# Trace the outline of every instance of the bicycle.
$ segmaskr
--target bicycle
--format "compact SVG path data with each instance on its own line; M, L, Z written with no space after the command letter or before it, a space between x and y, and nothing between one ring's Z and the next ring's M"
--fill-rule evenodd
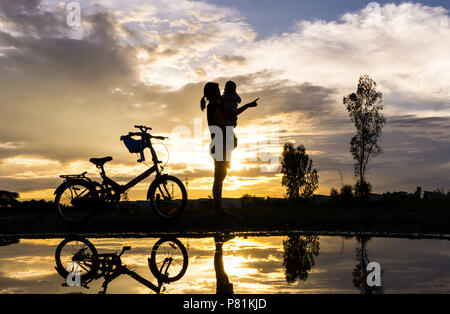
M60 175L65 180L55 191L55 204L59 217L68 223L81 223L91 218L96 208L105 205L119 203L121 195L125 193L137 184L156 172L155 177L147 192L147 200L156 216L164 220L174 220L182 214L187 204L187 194L186 189L181 180L173 176L161 173L165 167L158 165L162 163L158 158L152 144L151 139L164 140L168 137L154 136L149 133L150 127L142 126L135 126L141 132L132 132L120 138L131 153L140 153L140 159L136 162L145 162L144 148L149 148L151 153L153 166L124 185L120 185L106 175L104 164L112 160L110 156L102 158L91 158L90 160L100 171L102 183L98 183L86 176L87 172L75 175ZM139 136L141 140L136 140L132 136Z
M66 238L59 244L55 252L56 271L67 281L62 286L68 286L68 275L77 273L80 277L80 286L89 289L88 284L101 278L105 279L102 285L103 290L98 293L105 294L108 286L110 282L122 275L127 275L149 288L158 294L165 291L164 284L169 284L182 278L187 270L188 262L188 258L187 251L183 244L176 238L162 238L156 242L152 249L150 258L147 258L149 267L151 272L157 279L157 285L154 284L130 269L122 263L121 256L127 251L131 250L131 246L124 246L121 252L99 254L94 246L89 240L80 237Z

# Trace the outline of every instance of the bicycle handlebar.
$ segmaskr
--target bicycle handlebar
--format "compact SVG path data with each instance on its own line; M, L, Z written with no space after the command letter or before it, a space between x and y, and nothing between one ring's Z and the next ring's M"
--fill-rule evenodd
M139 128L142 132L128 132L128 137L135 136L140 136L142 140L141 140L143 145L139 152L140 154L140 158L137 162L141 162L145 161L144 149L147 147L151 149L152 155L152 157L155 163L161 163L156 156L156 154L152 148L152 144L150 140L153 138L159 140L163 140L168 139L168 137L160 136L154 136L147 132L147 131L152 129L150 127L142 126L135 125L135 128ZM122 140L127 137L122 135L121 140ZM126 143L125 145L130 149Z

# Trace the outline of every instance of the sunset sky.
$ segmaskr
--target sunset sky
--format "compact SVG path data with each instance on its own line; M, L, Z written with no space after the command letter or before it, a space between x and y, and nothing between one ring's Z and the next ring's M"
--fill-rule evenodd
M52 0L1 0L0 5L0 190L18 191L22 198L53 198L52 193L61 181L59 174L88 172L94 178L98 176L96 168L88 161L90 157L114 156L114 160L106 165L107 174L122 183L146 170L146 165L136 163L138 157L129 153L119 138L138 124L152 126L152 134L170 136L166 143L169 155L161 144L156 146L167 172L189 181L189 198L206 197L211 194L213 161L208 153L209 135L206 126L206 113L200 111L199 104L205 82L217 81L222 89L227 79L235 80L244 103L260 97L259 106L240 115L236 132L240 144L233 154L232 169L225 182L224 197L239 197L246 193L262 196L283 197L280 169L267 167L271 160L276 166L282 146L288 140L305 146L319 173L319 194L328 195L331 188L355 182L349 144L355 130L342 102L343 97L356 90L359 77L368 73L376 82L383 95L384 113L387 120L382 139L383 153L369 163L368 178L377 193L402 190L413 192L419 184L426 190L450 187L450 1L379 1L380 6L367 6L370 1L224 0L214 1L160 0L79 0L81 11L81 27L67 26L67 2ZM130 199L143 199L149 184L148 180L130 192Z

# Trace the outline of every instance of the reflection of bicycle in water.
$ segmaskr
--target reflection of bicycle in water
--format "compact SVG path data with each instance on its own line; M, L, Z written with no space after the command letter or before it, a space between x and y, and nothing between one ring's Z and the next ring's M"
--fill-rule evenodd
M162 174L163 168L158 164L162 163L158 158L152 144L152 139L162 140L166 137L154 136L147 132L152 129L145 126L135 126L141 132L131 132L127 135L120 137L128 149L130 153L140 153L139 163L145 161L144 149L149 148L151 153L153 166L129 182L123 185L119 184L107 176L104 168L104 164L112 160L112 157L96 158L89 159L100 171L100 175L102 179L102 184L95 181L85 176L87 172L77 175L63 175L60 177L66 180L55 190L55 204L59 216L66 222L77 223L85 221L91 217L96 207L107 204L117 204L120 200L120 196L155 172L157 173L147 192L147 199L154 213L159 217L166 220L171 220L177 218L185 209L187 202L187 193L182 181L175 177L166 174ZM131 137L139 136L141 140L136 140Z
M98 293L105 293L110 282L122 275L127 275L149 288L158 294L165 291L164 284L169 284L182 278L187 270L188 262L187 250L179 240L174 238L163 238L157 241L152 249L150 258L148 258L148 263L151 273L157 278L157 286L136 273L123 264L120 257L127 251L132 248L125 245L120 253L113 253L99 254L91 242L84 238L75 237L63 240L58 246L55 253L56 269L59 274L65 279L77 272L81 286L88 288L88 284L93 281L102 278L105 280L102 286L103 290Z

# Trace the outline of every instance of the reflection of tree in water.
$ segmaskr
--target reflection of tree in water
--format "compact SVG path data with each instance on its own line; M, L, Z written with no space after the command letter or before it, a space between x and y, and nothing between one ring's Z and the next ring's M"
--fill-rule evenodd
M294 236L289 236L287 240L283 241L284 255L284 260L283 265L285 268L285 276L288 283L293 283L298 279L306 282L309 273L314 265L314 257L319 256L320 245L319 236L306 236L292 235Z
M369 272L367 270L367 266L370 262L368 256L367 245L371 239L370 237L356 237L357 242L360 246L356 248L356 257L357 263L354 269L352 274L353 282L354 286L360 290L361 294L383 294L384 290L383 286L379 287L371 287L367 285L367 276Z

